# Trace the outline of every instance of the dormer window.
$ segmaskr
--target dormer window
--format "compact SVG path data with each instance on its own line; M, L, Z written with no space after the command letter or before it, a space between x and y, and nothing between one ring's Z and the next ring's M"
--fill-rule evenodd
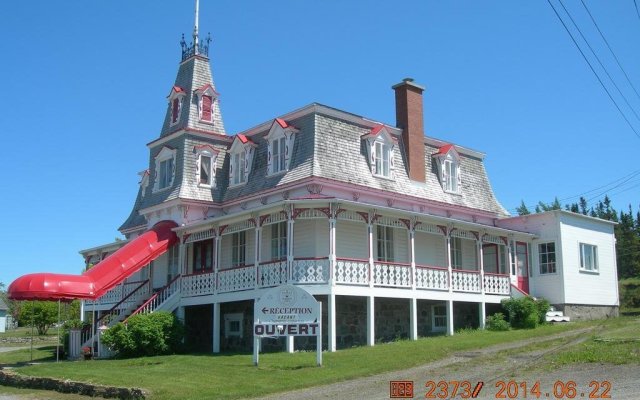
M438 152L434 154L439 171L441 183L444 191L449 193L460 194L461 186L460 157L457 151L453 145L446 145L441 147Z
M184 90L178 86L173 86L169 95L168 98L170 109L169 115L170 123L171 127L179 122L183 104L183 100L186 94Z
M215 183L215 167L217 156L219 151L210 145L200 145L194 147L194 152L197 158L197 177L198 186L203 187L213 187Z
M286 152L286 137L282 137L272 141L272 173L278 173L286 170L285 160Z
M295 135L299 130L278 117L273 123L268 133L265 137L268 143L268 174L272 175L281 173L289 170Z
M218 94L213 87L209 84L208 84L200 88L195 91L198 101L198 105L199 117L200 121L205 122L213 122L213 105L217 98Z
M237 134L229 151L230 156L229 177L229 182L230 186L240 185L245 183L250 172L256 146L252 141L242 134Z
M141 197L144 198L146 190L148 186L149 182L149 170L147 169L138 173L139 177L141 178L139 183L141 192Z
M155 158L155 177L154 192L165 189L172 186L175 174L175 159L176 153L175 149L165 146L161 150Z
M383 125L377 125L367 134L361 137L367 141L367 147L369 158L369 162L372 173L375 176L392 179L394 172L394 155L397 139L391 135L387 128Z

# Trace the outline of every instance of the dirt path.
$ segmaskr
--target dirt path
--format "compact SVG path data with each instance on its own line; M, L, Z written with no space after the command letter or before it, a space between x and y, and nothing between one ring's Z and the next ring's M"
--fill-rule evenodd
M362 378L344 382L264 397L262 400L284 400L303 399L307 400L328 399L390 399L390 380L405 380L414 382L414 398L425 398L427 393L426 383L433 380L436 384L441 381L470 381L472 391L480 381L485 383L477 398L484 399L494 399L499 389L495 384L499 381L526 382L529 388L539 379L542 398L547 398L544 394L549 393L549 398L554 398L553 389L555 381L576 381L577 397L588 398L590 391L589 382L593 380L602 381L606 380L612 382L611 399L638 399L640 366L617 366L577 365L550 372L538 372L544 356L588 339L595 328L587 328L550 336L497 345L471 352L457 353L448 358L409 369ZM431 394L436 398L438 389ZM524 398L521 392L518 397L511 398ZM505 391L505 398L509 397ZM533 398L530 394L526 398Z

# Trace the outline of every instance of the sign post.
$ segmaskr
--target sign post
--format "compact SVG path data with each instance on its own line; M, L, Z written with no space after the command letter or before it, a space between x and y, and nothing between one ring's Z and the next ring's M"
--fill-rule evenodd
M303 289L292 285L282 285L266 291L263 296L256 300L254 304L254 346L253 359L254 365L258 366L259 360L259 348L262 337L310 336L317 336L317 355L316 359L318 367L322 365L322 317L321 304L309 293Z

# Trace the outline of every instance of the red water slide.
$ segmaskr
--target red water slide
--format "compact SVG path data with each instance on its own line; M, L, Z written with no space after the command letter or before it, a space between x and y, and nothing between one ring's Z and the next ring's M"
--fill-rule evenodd
M178 241L176 234L171 230L177 226L176 222L166 220L157 223L148 231L134 239L87 271L80 275L45 273L28 274L20 277L10 284L8 291L9 298L16 300L53 300L94 299L99 298L112 288L167 251L169 247Z

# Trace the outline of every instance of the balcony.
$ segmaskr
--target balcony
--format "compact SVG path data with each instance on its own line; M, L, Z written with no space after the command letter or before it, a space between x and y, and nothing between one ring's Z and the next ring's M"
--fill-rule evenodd
M244 265L213 272L200 273L182 276L181 289L182 297L190 297L237 292L276 286L287 283L298 284L329 284L331 276L335 285L356 286L367 286L391 288L439 291L448 291L479 294L483 292L490 295L508 296L510 292L510 279L508 275L488 273L481 274L480 271L462 270L451 270L451 277L447 268L438 266L415 265L415 275L409 263L383 262L375 261L372 269L368 260L348 258L337 258L332 272L330 259L326 258L297 258L291 261L291 270L286 260L278 260L259 263L258 265Z

